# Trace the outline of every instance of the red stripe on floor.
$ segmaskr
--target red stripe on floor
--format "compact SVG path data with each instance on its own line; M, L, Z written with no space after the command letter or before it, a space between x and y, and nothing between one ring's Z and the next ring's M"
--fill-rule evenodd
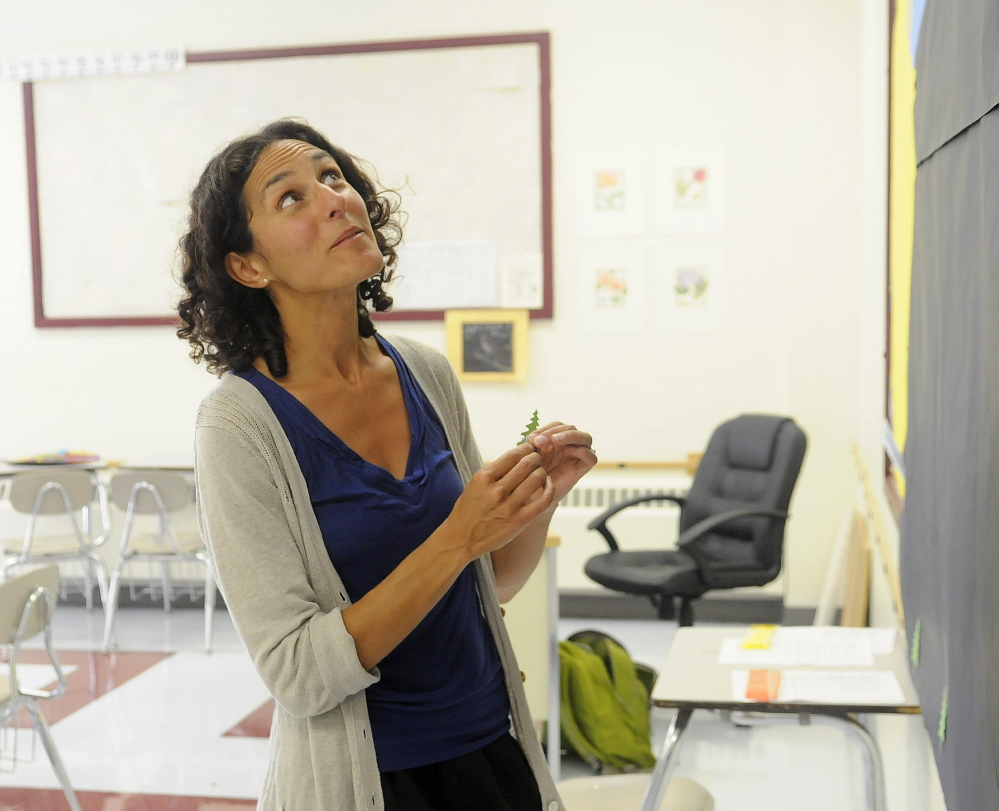
M82 811L231 811L256 807L256 800L249 800L158 795L118 794L98 792L76 792ZM0 793L0 811L65 811L67 804L64 794L59 790L48 790L13 788L1 788Z
M275 704L274 700L270 699L224 734L224 736L269 738L270 731Z
M75 670L67 675L67 691L57 699L42 701L40 705L47 722L51 725L125 683L168 657L169 653L117 652L109 654L84 651L56 652L60 662L64 667L75 666ZM49 664L49 658L43 650L20 650L18 661L25 664ZM16 724L20 727L30 727L30 720L22 713ZM54 683L43 689L54 689ZM0 811L5 811L5 806L0 805Z

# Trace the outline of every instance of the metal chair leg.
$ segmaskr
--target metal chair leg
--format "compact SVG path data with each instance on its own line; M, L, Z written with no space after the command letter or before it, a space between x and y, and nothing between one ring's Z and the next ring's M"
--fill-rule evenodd
M108 592L107 599L105 603L106 608L105 627L104 631L103 648L104 653L109 653L112 645L114 620L118 605L119 599L119 581L124 562L124 560L120 560L113 571Z
M66 798L72 811L81 811L80 806L52 737L48 726L38 706L32 701L28 701L22 704L30 716L34 727L43 745Z
M167 614L171 612L172 592L172 586L169 563L161 563L161 581L163 589L163 600L164 610Z
M671 723L660 749L654 769L642 799L639 811L654 811L659 808L665 795L669 782L678 763L679 742L689 723L693 710L684 708L677 710Z
M817 714L812 716L812 721L833 726L847 730L853 734L855 739L860 745L864 759L868 807L873 811L886 811L887 807L882 760L877 742L870 733L859 721L849 716L825 715Z
M216 585L212 569L210 564L206 563L205 586L205 647L207 653L211 653L213 644L213 628L216 598Z
M861 748L865 769L865 782L867 806L870 811L886 811L887 807L883 769L880 751L876 740L860 722L848 715L821 713L777 714L750 712L730 713L730 719L733 724L743 727L812 724L832 726L851 733Z
M88 556L97 572L97 585L102 607L106 609L109 589L107 567L102 557L95 551L91 551Z
M89 557L82 563L84 583L84 594L86 610L89 612L93 610L93 580L92 563Z

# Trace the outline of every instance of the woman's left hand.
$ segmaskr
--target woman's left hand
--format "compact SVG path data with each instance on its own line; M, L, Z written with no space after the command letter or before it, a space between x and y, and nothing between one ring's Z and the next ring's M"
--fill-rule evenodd
M597 460L592 448L592 437L587 433L579 430L574 426L552 421L528 435L526 441L533 445L541 457L543 465L555 489L555 503L564 498L577 482L593 467Z

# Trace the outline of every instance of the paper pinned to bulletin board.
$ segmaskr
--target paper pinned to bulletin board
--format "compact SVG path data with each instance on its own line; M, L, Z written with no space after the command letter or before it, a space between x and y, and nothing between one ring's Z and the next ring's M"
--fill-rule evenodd
M405 242L399 249L399 268L389 287L396 311L415 310L431 310L441 306L450 309L480 307L496 307L498 303L497 248L494 240L427 240Z
M661 234L683 234L721 232L724 226L724 202L723 155L721 150L709 148L694 148L663 151L658 156L657 166L658 229Z
M499 276L499 305L504 308L521 308L530 310L542 308L544 299L543 294L544 289L543 258L540 253L506 256L501 259L498 270Z

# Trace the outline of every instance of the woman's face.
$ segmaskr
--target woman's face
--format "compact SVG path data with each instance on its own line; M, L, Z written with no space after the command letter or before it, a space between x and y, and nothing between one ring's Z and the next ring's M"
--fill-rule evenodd
M268 286L275 297L288 293L308 294L341 291L352 293L357 284L381 270L383 260L370 225L364 200L347 182L333 157L321 149L302 141L284 140L271 144L262 151L244 186L243 193L249 215L249 227L254 243L253 251L245 255L229 254L226 267L237 280L252 286Z

